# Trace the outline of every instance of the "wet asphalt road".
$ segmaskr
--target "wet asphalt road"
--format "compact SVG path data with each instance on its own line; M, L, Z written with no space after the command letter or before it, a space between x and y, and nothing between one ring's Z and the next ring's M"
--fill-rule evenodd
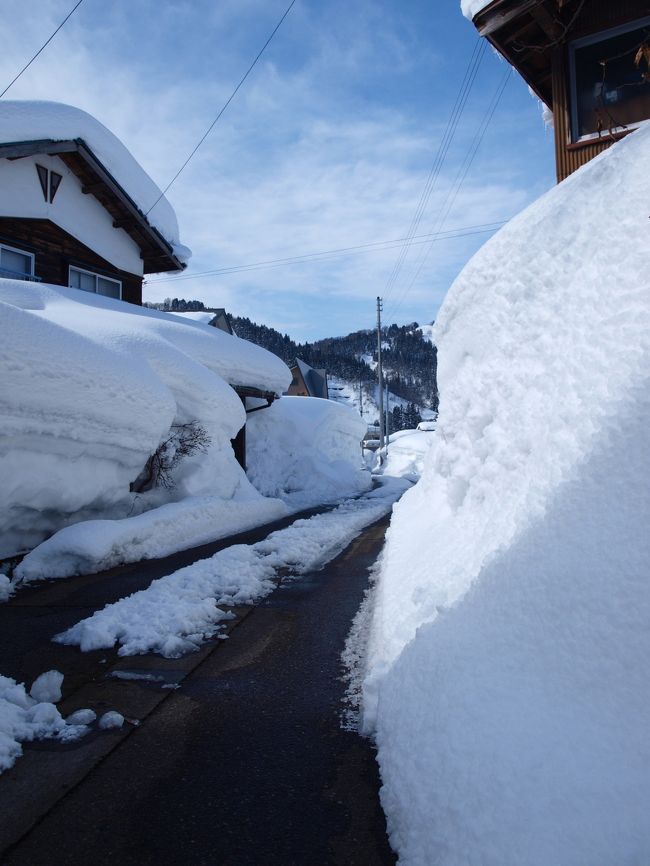
M364 531L346 551L324 569L282 586L252 611L159 708L66 797L1 861L8 866L48 866L206 864L210 866L357 864L391 864L395 862L386 839L384 819L378 802L379 781L372 747L358 735L340 728L342 694L340 653L368 581L368 570L381 550L388 517Z
M102 665L116 658L116 651L80 653L74 648L60 646L51 642L52 637L110 603L149 586L152 581L209 556L233 544L253 544L265 538L272 532L288 526L298 519L331 510L334 506L324 506L293 514L269 524L162 558L124 565L100 573L38 583L20 590L15 598L0 606L0 672L20 682L30 683L41 673L49 669L65 671L64 696L74 692L83 682L102 676Z

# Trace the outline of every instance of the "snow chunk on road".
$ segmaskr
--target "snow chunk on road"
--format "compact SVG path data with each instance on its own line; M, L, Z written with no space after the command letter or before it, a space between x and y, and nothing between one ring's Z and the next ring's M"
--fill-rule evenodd
M273 591L276 569L290 569L296 575L319 567L340 553L363 528L386 514L408 484L391 478L389 483L358 500L349 500L331 512L297 521L288 528L272 533L267 539L252 546L236 545L155 581L148 588L107 606L55 638L58 643L77 645L84 651L120 645L121 656L156 652L166 657L178 657L197 648L216 633L220 623L233 616L222 607L243 604L251 604Z
M365 423L354 409L325 399L306 397L284 396L267 410L253 413L249 416L247 427L247 474L252 483L262 494L280 498L296 509L333 501L367 490L371 484L371 477L362 464L360 443L366 431Z
M91 725L97 718L96 714L92 709L84 708L76 711L66 718L66 723L69 725Z
M42 702L57 703L61 698L62 693L61 691L64 675L60 672L55 670L51 670L40 675L34 682L30 690L30 695L35 701Z
M103 730L120 729L123 725L125 720L123 715L116 711L108 711L101 716L98 723L99 729Z
M650 718L650 532L650 298L647 255L650 242L650 128L647 124L583 167L508 224L481 249L452 285L433 332L439 350L440 416L422 479L397 505L387 539L375 601L365 692L366 724L375 728L389 831L401 862L502 866L569 866L650 861L648 722Z
M55 671L51 671L38 677L32 688L33 696L28 695L23 684L18 684L15 680L0 675L0 772L10 768L22 753L21 743L41 739L58 739L64 742L74 741L87 734L88 728L71 717L67 723L48 697L60 696L60 687L63 677Z

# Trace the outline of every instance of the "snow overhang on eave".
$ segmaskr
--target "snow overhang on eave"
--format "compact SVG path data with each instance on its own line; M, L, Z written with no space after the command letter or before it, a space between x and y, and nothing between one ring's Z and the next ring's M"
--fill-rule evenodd
M6 143L0 144L0 158L15 159L41 154L60 157L81 182L83 194L92 194L113 217L113 226L117 229L121 228L131 237L140 249L145 274L183 270L187 266L174 254L172 246L150 222L134 201L95 155L82 139L59 141L45 139L39 140Z
M551 14L547 0L494 0L474 16L473 23L481 36L485 37L500 54L513 66L539 98L552 110L551 51L536 46L546 46L563 35L557 21Z

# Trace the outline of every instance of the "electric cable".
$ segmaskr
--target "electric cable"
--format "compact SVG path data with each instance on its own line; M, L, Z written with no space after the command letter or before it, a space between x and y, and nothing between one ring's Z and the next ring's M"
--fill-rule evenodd
M221 276L248 271L281 267L289 265L315 263L349 255L395 249L409 241L412 245L425 244L478 234L494 232L508 221L500 220L494 222L445 230L435 235L431 233L409 239L404 238L377 242L329 250L280 259L269 260L212 270L146 281L148 286L210 276Z
M0 98L4 97L4 96L13 85L22 75L36 59L53 39L84 0L79 0L68 14L58 26L47 40L22 69L18 73L10 83L5 88L0 94Z
M484 115L481 120L454 180L442 204L435 227L432 234L442 232L444 224L453 206L481 144L503 94L511 73L511 68L507 68L499 82ZM432 249L431 244L424 249L412 278L399 297L394 299L389 313L393 318L417 280Z
M151 211L161 200L187 166L208 136L248 77L277 32L297 0L292 0L261 49L220 110L215 118L192 151L176 173L154 202L146 212L145 216L148 216Z
M486 42L478 37L469 60L445 129L417 207L410 225L408 235L414 236L436 184L443 164L454 137L486 50ZM407 243L400 252L385 286L383 297L384 301L388 300L396 284L399 275L408 254L410 244Z

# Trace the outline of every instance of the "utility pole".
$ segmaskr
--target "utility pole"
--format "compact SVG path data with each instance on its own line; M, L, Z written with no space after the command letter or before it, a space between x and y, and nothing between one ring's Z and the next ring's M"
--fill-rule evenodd
M362 381L360 378L359 385L359 412L362 417L363 417L363 398L362 385Z
M380 297L377 297L377 329L378 349L377 353L378 385L379 390L378 401L380 429L380 449L384 449L384 416L383 393L382 360L381 362L382 339L381 332L381 320L382 302Z
M389 400L390 394L388 383L386 385L386 418L385 427L386 445L388 446L390 439L390 404Z

